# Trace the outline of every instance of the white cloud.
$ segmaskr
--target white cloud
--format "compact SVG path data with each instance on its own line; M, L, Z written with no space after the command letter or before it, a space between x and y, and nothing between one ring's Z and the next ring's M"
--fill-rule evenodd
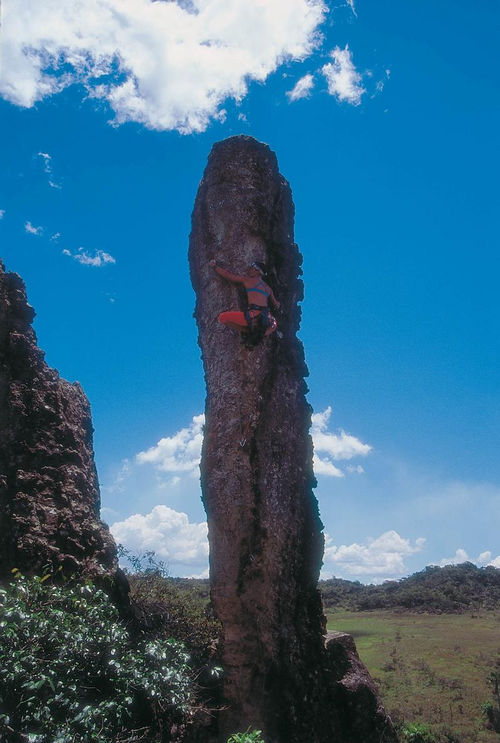
M341 101L346 101L354 105L360 105L362 95L366 92L361 83L361 75L357 72L352 60L352 56L347 44L344 50L337 46L330 55L333 59L333 63L328 63L322 67L322 71L327 81L329 94L336 97Z
M3 219L4 215L5 215L5 211L4 209L0 209L0 220Z
M307 74L299 79L292 90L286 93L290 101L295 101L300 99L309 97L314 86L314 78L312 74Z
M249 80L263 81L284 61L306 59L320 43L319 28L328 10L322 0L194 0L189 6L182 1L156 2L149 0L43 0L7 0L3 17L3 67L0 82L0 94L14 104L26 107L77 82L84 83L90 96L106 99L115 112L115 122L135 121L156 129L176 129L185 133L204 131L211 120L222 117L221 104L230 97L238 101L245 97Z
M136 461L140 464L153 464L159 471L172 473L177 472L190 473L199 476L199 467L203 437L204 414L194 416L189 427L182 429L172 436L163 438L154 446L136 455Z
M321 458L318 454L314 453L313 458L313 464L314 472L316 476L320 475L343 478L344 476L344 472L327 459Z
M171 436L162 438L152 447L135 455L138 464L151 464L159 471L169 473L186 473L198 477L203 437L204 414L193 416L191 424ZM345 473L330 460L348 460L360 456L366 456L373 448L341 430L338 435L326 431L331 413L331 406L321 413L313 414L311 432L314 445L314 470L316 474L337 477L343 477ZM358 465L346 468L350 472L363 473L363 468Z
M30 221L26 221L25 225L24 226L26 232L30 234L37 235L37 236L42 234L43 230L42 226L35 227Z
M488 564L491 559L492 555L491 551L488 550L483 552L479 555L477 559L479 564L483 565Z
M122 521L116 522L109 528L115 540L136 555L152 549L160 559L166 562L172 575L199 573L206 570L208 553L207 523L191 523L186 513L176 511L164 505L157 505L147 515L135 514Z
M442 568L447 565L457 565L466 562L471 562L479 566L491 565L500 568L500 555L492 560L492 553L489 549L482 552L475 558L470 558L465 548L457 548L454 557L444 558L440 560L439 564Z
M100 250L96 250L92 256L87 251L82 248L79 248L77 253L71 253L71 251L67 249L63 249L62 253L72 258L83 265L88 265L94 267L102 267L103 265L116 263L116 259L107 252Z
M341 429L338 434L331 433L327 430L332 410L330 406L326 410L312 415L311 435L313 440L314 450L314 470L316 475L324 475L336 477L344 477L344 471L333 464L332 460L337 461L350 460L356 457L368 455L372 450L371 446L363 443L355 437L347 433ZM351 466L345 468L352 473L362 473L364 469L360 466Z
M469 557L466 551L462 548L458 548L454 556L449 558L443 558L438 565L443 566L460 564L469 561Z
M355 17L357 17L357 13L355 7L354 0L347 0L347 3Z
M349 576L377 576L394 577L403 575L406 571L405 564L405 558L422 550L426 541L424 537L417 538L412 546L410 540L401 537L396 531L392 530L384 533L376 539L369 539L366 544L353 543L349 545L334 546L330 537L326 536L323 575L328 578L328 573L334 572L338 575L339 571Z
M61 185L57 183L53 180L52 170L52 166L51 162L52 158L50 154L42 152L38 152L38 157L42 159L43 163L44 171L49 177L48 181L50 186L57 189L61 189Z

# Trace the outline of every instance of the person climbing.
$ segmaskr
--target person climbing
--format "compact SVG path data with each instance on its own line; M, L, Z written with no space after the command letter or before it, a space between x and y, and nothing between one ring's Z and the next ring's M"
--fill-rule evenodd
M242 284L246 291L247 305L244 311L226 311L219 314L218 319L222 324L242 332L251 345L255 345L261 341L264 336L268 336L278 328L276 320L269 311L269 300L275 308L279 308L280 304L269 285L262 279L265 274L265 266L258 261L251 264L245 276L239 276L217 265L216 259L211 259L209 264L219 275L235 284Z

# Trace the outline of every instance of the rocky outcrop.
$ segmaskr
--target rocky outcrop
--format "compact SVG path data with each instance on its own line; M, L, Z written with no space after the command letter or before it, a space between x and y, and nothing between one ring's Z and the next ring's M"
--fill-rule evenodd
M368 743L384 743L397 740L392 725L378 697L376 688L365 665L361 662L352 636L342 632L327 632L325 643L326 652L325 681L331 695L330 703L336 714L336 736L334 741Z
M0 261L0 577L6 577L15 566L26 574L39 574L48 567L53 570L61 567L64 574L81 573L99 580L117 577L116 547L107 527L99 519L100 501L99 488L93 453L93 432L89 403L80 385L68 383L44 362L44 353L37 347L36 336L31 326L35 313L27 302L24 284L18 274L8 273ZM123 593L125 579L117 575Z
M305 400L307 371L302 346L296 336L300 320L299 302L302 298L301 257L293 236L294 207L289 186L278 170L276 158L267 146L242 135L214 145L194 206L189 256L207 390L205 431L201 467L202 492L209 525L211 593L213 606L223 628L224 708L219 717L219 741L226 741L227 734L251 726L263 730L266 743L367 743L376 738L360 734L350 714L346 669L337 666L337 655L324 649L325 623L317 583L324 547L321 523L313 491L312 444L309 432L311 408ZM245 347L238 332L216 322L219 311L241 307L242 299L237 288L213 272L208 263L213 258L232 272L243 274L252 261L263 261L267 268L266 280L280 301L279 330L254 348ZM392 727L382 710L381 718L387 741L395 740ZM380 709L372 688L365 685L374 717Z

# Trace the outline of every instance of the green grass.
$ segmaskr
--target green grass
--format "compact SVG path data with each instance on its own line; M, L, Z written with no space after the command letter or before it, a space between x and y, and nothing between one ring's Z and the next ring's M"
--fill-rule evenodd
M328 629L348 632L354 636L359 654L378 686L383 703L393 719L408 721L424 721L430 723L437 734L449 729L456 733L462 743L498 743L500 738L498 734L485 728L481 705L492 698L486 679L496 661L500 659L500 613L496 611L457 615L433 615L402 613L386 610L367 612L355 612L341 611L328 613Z

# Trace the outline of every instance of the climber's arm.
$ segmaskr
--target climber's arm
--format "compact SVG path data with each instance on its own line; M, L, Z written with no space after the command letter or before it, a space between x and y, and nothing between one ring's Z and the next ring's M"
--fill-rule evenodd
M270 294L269 297L272 303L275 308L279 308L280 307L280 303L276 298L272 290L270 290Z
M229 271L217 265L215 261L211 259L210 264L220 276L234 283L244 283L245 278L232 273Z

